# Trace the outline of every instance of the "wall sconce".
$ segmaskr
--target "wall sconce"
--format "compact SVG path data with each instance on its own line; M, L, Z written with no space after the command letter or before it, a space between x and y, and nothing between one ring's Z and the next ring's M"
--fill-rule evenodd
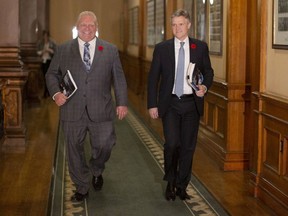
M78 35L78 33L76 28L75 25L72 29L72 38L75 39Z

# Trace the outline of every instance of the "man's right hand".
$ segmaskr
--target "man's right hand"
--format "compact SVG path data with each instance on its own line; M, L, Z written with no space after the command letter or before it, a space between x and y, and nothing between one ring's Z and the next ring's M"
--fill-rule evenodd
M67 100L67 98L63 93L59 92L54 95L54 99L55 103L59 106L61 106L65 104Z
M158 114L158 108L156 107L154 108L150 108L149 110L149 114L152 119L157 119L159 117Z

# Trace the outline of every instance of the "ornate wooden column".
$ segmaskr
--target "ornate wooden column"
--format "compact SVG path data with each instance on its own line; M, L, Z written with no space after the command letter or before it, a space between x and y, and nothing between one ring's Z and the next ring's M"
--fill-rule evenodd
M9 0L11 1L0 0L0 5L3 5L0 9L0 17L4 25L0 25L0 79L2 84L2 95L4 111L4 138L2 141L2 149L8 149L11 147L25 147L26 130L23 121L23 88L28 75L28 71L24 67L19 54L20 51L19 46L20 42L19 33L19 0Z
M202 120L198 139L201 147L218 163L223 170L227 171L248 169L249 165L249 143L245 139L245 109L247 105L247 95L249 95L249 81L247 71L247 64L246 60L247 48L247 0L231 0L226 1L227 7L227 17L226 15L227 25L226 32L223 33L227 35L227 46L223 48L227 50L226 61L226 78L224 81L215 79L213 85L205 99L205 114Z
M246 90L246 48L247 16L247 0L230 0L228 4L228 18L227 16L228 24L228 39L227 54L228 52L227 61L227 100L227 129L226 152L224 160L224 170L239 170L248 168L248 161L249 157L248 152L248 147L244 140L244 120L245 102L244 98Z

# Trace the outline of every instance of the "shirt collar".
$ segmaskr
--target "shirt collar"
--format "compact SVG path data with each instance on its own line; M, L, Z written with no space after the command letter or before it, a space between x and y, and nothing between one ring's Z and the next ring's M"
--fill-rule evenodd
M90 41L87 43L91 44L89 45L95 47L96 41L96 37L95 37ZM78 42L80 46L85 46L83 45L87 42L85 42L78 37Z
M188 36L182 41L185 42L184 46L188 44L189 44L189 37ZM175 36L175 40L176 44L178 44L180 47L180 43L181 41L177 38Z

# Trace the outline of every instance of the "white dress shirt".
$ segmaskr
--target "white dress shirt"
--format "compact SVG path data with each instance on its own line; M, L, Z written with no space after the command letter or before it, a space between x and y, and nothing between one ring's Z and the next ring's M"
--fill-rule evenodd
M189 63L190 63L190 54L189 39L187 36L186 39L182 41L185 42L183 47L184 49L185 54L184 77L184 89L183 94L193 94L193 92L191 86L188 84L186 75ZM180 43L181 41L176 38L175 38L174 42L175 52L175 79L176 81L176 77L178 61L179 50L181 46ZM174 85L172 94L175 94L175 83L174 81Z
M94 39L88 42L90 44L89 48L90 56L90 60L92 66L95 51L96 41L96 37L94 37ZM79 48L82 60L84 63L83 59L84 53L84 44L87 42L85 42L78 37L78 40Z

